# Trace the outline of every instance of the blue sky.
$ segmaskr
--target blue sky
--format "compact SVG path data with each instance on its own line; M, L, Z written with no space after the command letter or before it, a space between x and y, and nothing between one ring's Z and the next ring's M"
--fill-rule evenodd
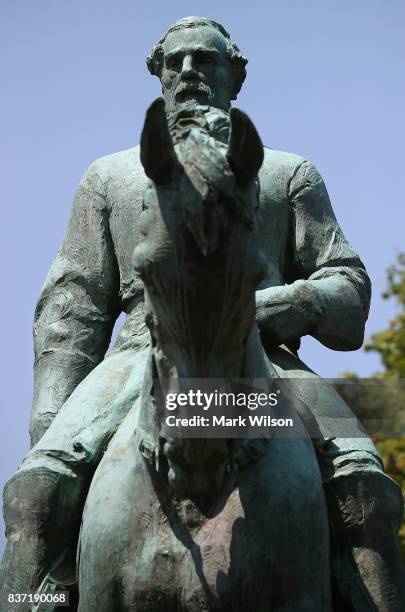
M403 74L405 6L401 0L271 0L240 3L212 0L163 3L91 0L2 1L0 34L3 94L0 100L3 232L2 247L3 298L1 302L2 441L0 482L4 482L15 470L28 448L28 423L32 392L32 318L36 298L65 230L75 188L87 166L97 157L133 146L138 141L146 106L160 94L159 82L146 71L145 57L161 34L174 20L193 13L221 21L249 59L248 77L236 105L248 112L267 146L301 154L315 163L325 180L336 215L346 235L368 268L374 291L367 334L385 327L395 307L379 298L385 283L385 269L404 246L405 211L403 193L405 95ZM349 368L365 376L379 369L378 357L361 352L335 353L306 338L301 356L315 371L330 378Z

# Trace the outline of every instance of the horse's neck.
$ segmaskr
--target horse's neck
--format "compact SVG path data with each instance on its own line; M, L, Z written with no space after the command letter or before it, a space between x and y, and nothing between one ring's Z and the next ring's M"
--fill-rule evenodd
M138 430L141 442L141 451L158 471L162 456L168 461L169 477L172 470L175 475L170 482L175 488L180 483L185 483L182 495L210 495L213 490L219 492L226 478L226 474L238 469L240 465L245 466L247 461L256 461L266 452L267 440L243 439L235 440L231 443L225 439L201 439L185 438L177 439L167 438L167 431L162 427L165 416L164 400L160 390L167 390L167 382L174 384L171 392L181 387L181 381L175 380L171 381L163 380L159 374L159 362L162 358L162 352L156 344L152 350L142 395L142 406ZM271 382L271 376L266 363L256 324L252 328L246 343L241 361L242 366L236 378L248 384L248 388L268 392ZM167 362L161 371L167 373ZM250 446L254 447L250 453Z

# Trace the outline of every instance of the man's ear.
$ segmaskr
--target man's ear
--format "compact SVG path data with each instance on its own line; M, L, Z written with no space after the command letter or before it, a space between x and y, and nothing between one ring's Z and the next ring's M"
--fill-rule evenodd
M155 184L160 185L169 183L174 169L178 163L173 144L168 127L165 111L165 104L163 98L157 98L150 106L147 111L141 137L141 143L140 158L146 174Z
M227 156L229 162L235 175L236 179L240 186L245 186L255 177L256 177L264 159L263 145L256 129L249 117L242 111L236 108L232 108L230 112L230 132Z

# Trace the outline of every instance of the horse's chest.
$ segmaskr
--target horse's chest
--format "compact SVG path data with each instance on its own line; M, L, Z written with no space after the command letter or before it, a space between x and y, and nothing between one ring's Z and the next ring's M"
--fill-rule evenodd
M123 609L130 611L138 610L158 612L162 610L200 611L218 609L225 610L229 609L238 610L235 606L235 588L246 580L247 568L241 554L243 549L248 556L249 534L243 526L244 517L237 489L228 499L223 511L208 520L195 511L185 509L174 512L168 519L160 510L158 520L145 521L146 531L142 546L131 551L127 563L122 569L121 582L123 589ZM235 538L239 540L235 548Z

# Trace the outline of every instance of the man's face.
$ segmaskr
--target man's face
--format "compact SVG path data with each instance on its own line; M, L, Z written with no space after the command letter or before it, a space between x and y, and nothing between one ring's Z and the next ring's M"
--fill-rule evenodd
M213 27L209 26L198 26L189 28L182 28L169 33L163 44L164 60L161 77L162 88L168 110L173 111L190 104L196 103L204 105L208 105L225 110L229 109L233 85L233 76L226 52L226 41L222 34Z

